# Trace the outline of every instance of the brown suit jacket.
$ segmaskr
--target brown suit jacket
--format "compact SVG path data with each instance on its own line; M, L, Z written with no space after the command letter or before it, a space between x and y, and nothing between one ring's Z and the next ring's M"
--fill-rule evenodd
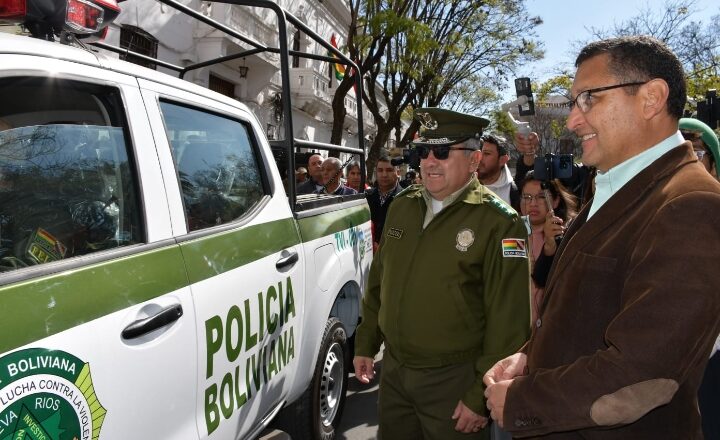
M720 228L717 223L720 212L720 185L696 161L688 142L667 153L632 179L614 195L587 221L589 205L584 208L566 233L550 273L540 322L534 324L531 339L524 349L528 357L528 374L517 378L509 389L504 412L504 426L517 438L541 436L545 439L702 439L696 394L712 345L720 330Z

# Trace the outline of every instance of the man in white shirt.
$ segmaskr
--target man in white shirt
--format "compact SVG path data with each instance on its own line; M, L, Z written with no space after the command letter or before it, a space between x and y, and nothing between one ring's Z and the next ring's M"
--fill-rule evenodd
M490 134L485 134L482 138L483 143L481 160L478 165L477 175L480 182L519 212L520 210L520 195L507 163L509 159L508 144L504 138Z

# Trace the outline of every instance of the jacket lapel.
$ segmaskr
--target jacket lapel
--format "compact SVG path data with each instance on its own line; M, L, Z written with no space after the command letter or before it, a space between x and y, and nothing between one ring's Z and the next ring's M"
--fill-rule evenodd
M546 300L554 286L555 282L580 251L610 227L618 224L621 229L624 216L629 215L636 209L642 199L661 181L680 167L695 161L692 151L691 144L687 143L673 149L651 164L630 180L616 193L588 220L587 216L589 212L590 202L585 206L570 227L557 252L558 257L553 263L546 290Z

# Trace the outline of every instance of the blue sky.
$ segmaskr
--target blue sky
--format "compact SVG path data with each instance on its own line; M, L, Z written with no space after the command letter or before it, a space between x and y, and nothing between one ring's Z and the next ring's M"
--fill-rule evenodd
M661 6L665 0L586 0L527 0L527 7L530 15L539 15L545 22L537 28L538 38L545 43L545 59L522 68L518 72L522 76L529 76L531 80L540 82L552 76L554 67L564 65L572 71L575 54L572 47L573 41L589 39L590 34L586 27L609 28L615 23L619 23L639 14L648 4ZM696 0L695 8L697 12L691 16L692 20L708 23L710 16L720 14L720 5L717 0ZM514 86L511 81L507 92L514 96Z

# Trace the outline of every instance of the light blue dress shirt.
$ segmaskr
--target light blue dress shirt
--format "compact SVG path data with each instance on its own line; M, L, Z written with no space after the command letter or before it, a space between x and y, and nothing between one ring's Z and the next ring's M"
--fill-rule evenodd
M598 172L595 178L595 192L588 216L588 220L618 191L629 181L647 167L669 151L685 142L683 137L679 131L654 146L627 160L617 165L604 173Z

